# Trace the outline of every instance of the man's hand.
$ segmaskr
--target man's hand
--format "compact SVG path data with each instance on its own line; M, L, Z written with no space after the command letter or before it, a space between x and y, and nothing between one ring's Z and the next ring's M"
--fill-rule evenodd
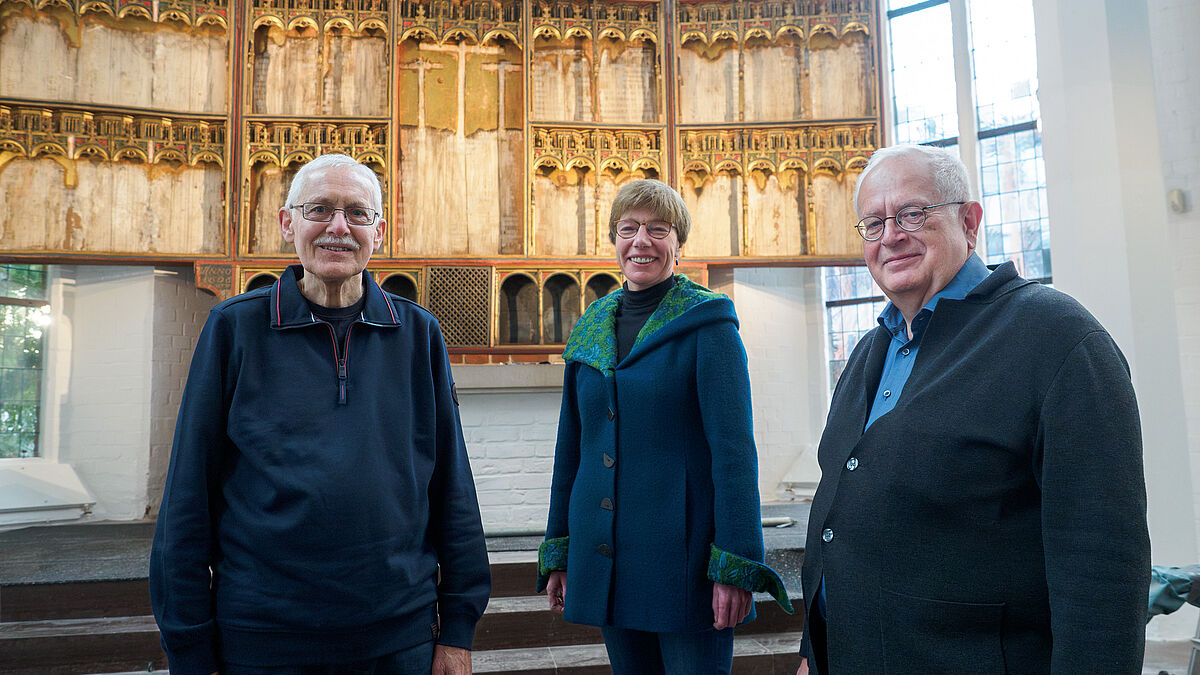
M714 617L714 629L721 630L728 627L735 626L748 615L752 606L752 597L750 592L733 586L718 583L714 583L712 605Z
M466 649L439 644L435 644L431 675L471 675L472 671L471 660L471 652Z
M806 658L802 658L796 674L797 675L809 675L809 670L807 660Z
M566 573L562 571L553 571L550 574L546 589L546 593L549 600L549 605L551 610L561 613L564 607L566 588Z

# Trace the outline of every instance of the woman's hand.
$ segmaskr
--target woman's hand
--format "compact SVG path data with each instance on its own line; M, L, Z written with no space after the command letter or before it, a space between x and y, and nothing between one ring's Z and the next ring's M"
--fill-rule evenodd
M546 588L546 592L551 610L561 613L564 607L566 590L566 572L562 571L551 571Z
M714 615L714 628L718 630L735 626L743 620L749 613L752 606L752 597L750 592L737 587L714 582L712 606Z
M797 675L809 675L809 670L807 660L806 658L802 658L796 674Z

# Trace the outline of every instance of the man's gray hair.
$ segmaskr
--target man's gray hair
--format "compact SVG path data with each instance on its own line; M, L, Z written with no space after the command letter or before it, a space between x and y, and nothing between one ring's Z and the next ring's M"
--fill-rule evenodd
M334 153L322 155L305 164L294 176L287 196L286 207L291 207L296 205L307 187L308 182L313 176L332 168L348 168L361 179L371 192L373 199L373 208L382 215L382 191L379 179L375 172L368 166L347 155Z
M853 196L856 213L858 209L859 190L864 179L879 165L890 159L901 157L925 161L932 175L935 189L938 193L939 202L972 201L971 190L966 167L956 154L941 148L924 145L902 144L879 149L874 152L858 179Z

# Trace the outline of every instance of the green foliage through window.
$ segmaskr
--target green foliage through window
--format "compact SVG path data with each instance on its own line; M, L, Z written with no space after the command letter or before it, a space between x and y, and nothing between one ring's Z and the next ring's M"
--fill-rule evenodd
M45 339L50 307L46 301L46 274L43 265L0 265L0 458L37 457L41 384Z

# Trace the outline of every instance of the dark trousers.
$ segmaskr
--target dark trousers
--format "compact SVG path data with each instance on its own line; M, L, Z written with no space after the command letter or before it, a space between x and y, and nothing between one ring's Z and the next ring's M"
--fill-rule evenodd
M429 675L432 665L435 642L433 640L380 657L350 663L284 666L246 666L234 664L225 664L220 671L222 675Z
M733 646L733 628L718 631L713 629L698 632L666 633L647 632L607 626L601 628L614 675L728 675L731 669Z

